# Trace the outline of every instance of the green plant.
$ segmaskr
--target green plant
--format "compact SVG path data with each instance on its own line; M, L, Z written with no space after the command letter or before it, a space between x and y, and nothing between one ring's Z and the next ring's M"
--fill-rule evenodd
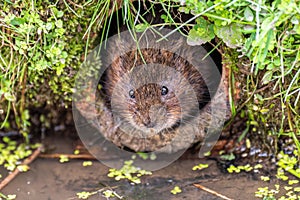
M282 173L281 175L283 175L283 170L284 170L295 176L300 179L300 175L299 160L299 152L294 150L293 155L288 155L281 152L278 155L278 159L277 165L279 166L278 171L281 171ZM278 178L283 178L283 176L279 176Z
M115 198L122 199L124 198L115 192L116 191L110 190L106 190L102 192L103 196L107 198L107 199L117 197Z
M28 167L23 165L20 165L20 161L32 154L32 149L34 149L38 147L38 145L29 145L25 143L17 144L17 142L11 140L7 137L3 137L2 139L3 143L0 143L0 165L3 165L7 170L12 171L17 167L22 171L27 171Z
M207 164L201 164L201 163L197 165L192 168L192 170L195 170L193 171L198 170L202 170L209 167L209 165Z
M300 2L283 0L281 1L261 1L257 2L253 1L228 0L206 1L184 0L185 1L174 0L172 1L183 4L177 9L181 12L194 15L191 19L179 26L179 28L195 20L195 24L189 32L187 39L188 43L192 45L200 45L217 37L232 49L236 49L240 53L239 58L244 57L249 58L250 64L245 68L248 70L247 81L247 89L245 92L249 94L245 103L249 118L248 125L254 128L246 130L254 132L262 129L268 134L277 136L286 135L292 138L299 152L300 151L299 132L300 134L299 125L300 117L299 112L300 84L300 58L299 54L300 46L299 42L300 36ZM258 88L269 88L274 92L258 93ZM167 36L172 34L173 30Z
M93 164L92 161L84 161L82 164L82 166L87 167L87 166L91 166Z
M76 194L79 200L80 199L88 199L92 196L96 195L97 194L102 194L106 199L115 198L119 199L123 199L123 197L118 194L118 193L111 189L106 189L104 188L99 190L91 192L84 191L76 193Z
M252 167L252 166L249 165L251 164L249 164L242 166L238 166L230 165L229 169L228 167L227 170L230 173L236 172L234 173L239 173L243 171L248 172L252 171L253 170L257 170L262 168L263 166L260 164L258 164Z
M137 154L132 156L132 159L135 159L136 157L136 155L143 159L144 160L150 159L151 160L155 160L156 158L156 157L155 153L152 152L149 156L149 153L139 152L137 152Z
M182 192L182 191L179 186L175 186L170 192L174 195L175 195Z
M65 107L69 106L72 99L74 79L76 71L82 62L82 56L85 51L85 46L91 47L91 43L95 38L86 41L83 37L85 28L90 23L89 17L94 10L97 4L89 1L84 2L80 5L76 4L69 5L64 1L56 1L52 2L48 1L31 1L15 2L5 1L0 3L1 8L0 15L0 38L2 42L0 53L0 119L4 121L0 123L0 128L13 129L18 129L25 137L28 133L31 119L29 107L40 107L46 104L51 105L57 104ZM11 115L11 110L16 121L9 120ZM49 120L50 115L43 118ZM89 32L95 31L95 27Z
M61 163L69 162L70 161L68 157L69 156L64 155L60 155L59 160L60 164Z
M98 193L97 191L95 192L91 192L81 191L83 192L79 192L75 195L77 195L79 199L87 199L92 196Z
M111 169L109 169L108 177L114 178L118 181L122 179L126 179L135 184L137 184L141 183L140 177L145 175L149 175L153 174L149 171L144 170L134 166L133 163L134 161L132 160L128 160L130 161L125 161L124 164L121 169L118 170L113 168Z
M281 152L278 155L278 159L277 166L278 166L276 175L277 179L282 180L285 186L281 186L280 184L276 184L274 185L275 189L271 189L268 187L258 188L258 192L255 192L255 196L264 199L277 199L281 200L288 199L294 199L296 200L300 198L300 189L299 184L300 172L298 156L298 151L295 150L293 154L294 155L288 155ZM265 181L269 181L270 179L269 177L261 176L261 180ZM298 179L294 179L294 177L289 176L284 172L288 172L291 175L295 176Z
M0 194L0 199L4 198L2 199L7 200L12 200L16 199L17 196L16 195L12 195L8 194L10 195L5 195L1 193Z

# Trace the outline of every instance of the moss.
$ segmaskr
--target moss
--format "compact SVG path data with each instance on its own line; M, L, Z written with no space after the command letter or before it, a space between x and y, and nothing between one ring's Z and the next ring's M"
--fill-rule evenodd
M42 107L46 104L68 108L71 104L74 81L74 77L84 58L86 45L92 48L92 43L95 37L90 37L88 41L84 36L89 25L97 3L91 3L87 4L88 1L73 2L70 6L64 1L38 1L32 5L32 1L27 1L11 3L7 0L1 4L2 9L1 16L4 20L0 22L3 27L0 31L2 38L2 45L0 53L1 80L0 83L0 108L1 112L0 117L4 121L5 116L9 116L11 108L15 117L17 127L11 127L7 120L3 123L1 127L12 128L18 128L27 133L30 119L30 117L25 113L29 107ZM91 35L97 31L96 26L88 33Z

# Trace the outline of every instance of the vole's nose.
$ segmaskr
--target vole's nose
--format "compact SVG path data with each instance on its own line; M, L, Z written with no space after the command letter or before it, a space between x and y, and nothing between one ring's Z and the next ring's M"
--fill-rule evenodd
M155 123L151 122L145 126L148 128L153 128L155 125Z
M143 124L148 128L153 128L155 125L155 123L151 121L150 117L147 118L143 120Z

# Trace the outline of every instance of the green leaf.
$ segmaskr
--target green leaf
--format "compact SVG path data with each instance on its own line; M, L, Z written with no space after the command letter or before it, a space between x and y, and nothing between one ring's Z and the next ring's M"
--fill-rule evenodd
M62 11L58 11L56 14L57 19L58 18L61 18L64 14L64 12Z
M266 18L263 20L263 21L261 25L261 29L266 32L270 30L272 27L273 26L274 26L272 22L274 20L274 16L270 16ZM264 35L263 31L262 33L261 31L260 35Z
M59 20L55 22L56 27L58 28L62 28L63 26L63 21L61 20Z
M5 143L9 143L10 142L10 138L5 136L5 137L2 138L2 141Z
M149 26L149 24L145 23L143 24L137 24L135 27L136 31L139 32L144 32Z
M28 109L27 109L23 111L21 117L22 115L22 119L25 120L31 119L30 118L30 114Z
M231 48L235 48L239 47L243 45L244 38L242 32L240 28L237 24L234 23L227 26L215 26L215 34L225 42L227 46Z
M250 8L248 6L244 11L244 19L245 17L246 21L251 21L249 22L253 21L254 17L254 16Z
M69 158L68 157L64 155L60 155L60 160L59 161L60 163L69 162Z
M232 153L228 154L222 155L219 157L224 160L234 160L235 159L235 155Z
M92 165L92 161L85 161L81 164L85 167L88 166L90 166Z
M16 101L16 97L12 94L10 92L6 92L5 94L4 92L4 96L6 100L11 101L11 102Z
M62 28L59 28L55 30L55 34L56 33L60 36L62 36L65 32L66 30Z
M4 1L10 4L13 4L13 2L9 0L6 0Z
M271 179L267 176L262 176L260 177L262 181L269 181Z
M143 152L137 152L137 153L143 160L147 160L148 158L148 154Z
M200 162L200 164L193 167L192 170L195 170L193 171L197 170L201 170L207 168L208 168L209 165L207 164L201 164Z
M103 195L107 198L111 198L115 196L113 191L109 190L105 190L103 193Z
M13 18L10 22L11 25L18 26L25 23L25 19L24 18L20 18L14 17L16 18Z
M53 27L53 23L52 22L48 22L48 24L47 22L45 27L48 31L52 29Z
M192 46L199 45L201 45L211 40L215 37L214 31L213 29L214 25L202 18L199 18L196 20L197 24L189 32L187 40L187 43Z
M273 76L273 72L271 71L267 71L264 75L262 79L263 84L267 84L271 81Z
M8 200L12 200L16 199L17 196L14 194L11 195L10 193L9 195L7 195Z
M298 24L297 23L294 27L294 31L298 34L300 35L300 25Z
M184 12L185 14L189 14L190 10L189 8L185 7L179 7L178 10L180 12Z
M79 199L87 199L92 195L94 194L90 192L82 191L84 192L79 192L75 195L77 195Z
M28 165L21 165L17 166L17 167L20 172L25 172L29 170L30 169Z
M61 12L63 11L59 11L56 7L53 7L51 8L54 14L57 18L61 17L62 13Z
M182 191L179 186L175 186L170 192L175 195L182 192Z

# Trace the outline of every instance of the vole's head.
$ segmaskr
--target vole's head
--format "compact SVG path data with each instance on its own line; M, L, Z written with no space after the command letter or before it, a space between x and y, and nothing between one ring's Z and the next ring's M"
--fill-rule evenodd
M192 118L199 108L197 97L200 93L196 90L202 87L200 81L195 82L193 79L199 80L195 74L190 75L192 76L191 82L181 73L174 69L176 68L157 64L150 64L136 67L126 71L121 68L113 68L109 69L108 78L107 93L109 97L111 108L116 117L117 115L118 123L127 126L127 131L132 133L132 129L140 131L144 133L157 133L165 129L169 130L179 126L182 122L186 122L188 118Z
M179 101L174 92L172 88L154 83L149 83L137 88L133 88L126 91L127 95L127 105L124 105L124 111L126 114L129 122L134 126L143 130L152 129L155 131L159 131L166 128L170 128L175 126L180 123L181 115L181 109Z

